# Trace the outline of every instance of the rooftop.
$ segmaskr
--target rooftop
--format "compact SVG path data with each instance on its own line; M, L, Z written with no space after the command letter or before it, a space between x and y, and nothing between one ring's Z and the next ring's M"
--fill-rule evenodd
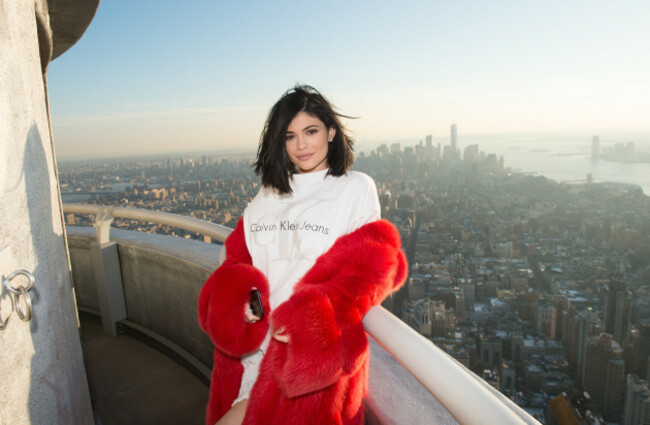
M164 354L132 336L121 334L115 338L105 335L100 324L87 315L83 315L81 325L82 347L96 421L98 425L190 424L204 425L204 412L208 400L209 386L186 369Z

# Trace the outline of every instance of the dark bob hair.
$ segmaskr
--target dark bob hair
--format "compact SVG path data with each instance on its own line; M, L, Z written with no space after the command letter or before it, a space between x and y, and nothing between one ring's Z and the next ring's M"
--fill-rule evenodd
M292 192L290 185L291 176L297 172L295 165L291 163L286 150L286 133L289 125L295 116L300 112L305 112L317 118L323 122L328 130L334 128L336 132L332 142L328 144L327 163L329 168L327 175L340 176L346 173L353 163L353 140L346 134L345 129L339 121L339 117L352 118L335 112L330 103L313 87L306 85L298 85L285 93L270 110L264 129L261 135L255 166L255 173L261 176L262 186L275 188L280 194L287 194Z

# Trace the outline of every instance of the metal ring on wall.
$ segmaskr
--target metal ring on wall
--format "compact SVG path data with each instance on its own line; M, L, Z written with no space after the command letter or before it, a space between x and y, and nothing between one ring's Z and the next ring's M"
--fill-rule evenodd
M8 277L2 279L2 285L7 291L2 290L2 299L5 295L9 295L12 305L12 312L15 311L20 319L26 322L32 319L33 311L33 307L31 298L28 292L33 288L35 280L33 274L25 270L17 270L9 275ZM21 275L26 277L29 280L27 286L21 284L15 287L10 282ZM3 321L0 316L0 328L4 328L11 314L11 311Z
M20 295L19 289L15 288L11 285L10 286L10 281L17 277L17 276L22 275L28 278L29 283L26 287L22 285L18 288L23 288L27 291L29 291L33 288L35 280L33 274L26 270L17 270L10 274L3 282L3 284L8 291L15 295Z
M27 292L26 288L20 285L19 290L20 295L14 295L14 304L15 310L17 314L20 319L26 322L30 320L32 316L33 311L31 298ZM21 298L24 302L25 309L24 311L21 301L20 303Z

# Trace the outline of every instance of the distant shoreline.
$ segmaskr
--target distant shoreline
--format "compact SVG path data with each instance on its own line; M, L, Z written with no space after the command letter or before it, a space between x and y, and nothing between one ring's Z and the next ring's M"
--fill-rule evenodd
M473 134L459 133L458 142L461 149L468 145L477 144L484 150L494 151L493 147L508 144L523 147L533 145L549 145L553 147L560 144L580 145L589 150L591 145L592 135L598 134L603 147L623 142L634 142L638 151L645 155L650 155L650 133L632 132L627 133L615 132L571 132L541 132L537 133L523 132L501 133L477 133ZM70 155L62 154L57 154L58 161L63 162L104 159L111 160L126 158L146 158L177 157L195 155L217 155L221 156L240 155L256 155L258 142L252 140L239 146L198 148L193 148L186 151L175 150L160 152L141 151L130 153L103 155L86 155L75 153ZM375 149L382 144L390 145L394 143L399 143L403 146L413 146L426 139L426 134L382 139L356 139L354 147L357 153L370 151ZM439 144L444 145L449 144L449 132L432 132L434 146Z
M459 144L461 154L468 145L479 145L479 151L504 157L507 168L529 175L540 175L562 183L574 183L585 182L590 174L594 183L611 182L638 185L646 194L650 194L650 168L646 164L650 163L646 149L650 149L650 144L637 144L638 160L626 162L609 160L603 157L595 161L591 159L591 140L583 137L567 139L555 138L545 140L536 137L520 138L513 137L505 138L492 137L484 139L473 136L463 136ZM233 158L255 158L256 149L248 148L230 148L224 149L181 151L162 153L89 158L85 157L67 158L59 158L60 165L73 165L77 163L132 162L151 160L210 157ZM382 144L390 146L395 143L399 143L402 149L420 144L425 138L420 139L405 139L393 141L371 142L359 142L355 144L355 153L368 155ZM433 137L434 145L445 145L449 141L443 137ZM606 146L612 143L609 138L601 138L602 145Z

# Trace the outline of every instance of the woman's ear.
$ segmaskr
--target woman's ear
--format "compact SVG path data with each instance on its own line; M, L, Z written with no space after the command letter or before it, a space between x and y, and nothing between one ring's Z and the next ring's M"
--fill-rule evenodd
M328 129L328 141L331 142L336 134L336 129L333 127L332 127Z

